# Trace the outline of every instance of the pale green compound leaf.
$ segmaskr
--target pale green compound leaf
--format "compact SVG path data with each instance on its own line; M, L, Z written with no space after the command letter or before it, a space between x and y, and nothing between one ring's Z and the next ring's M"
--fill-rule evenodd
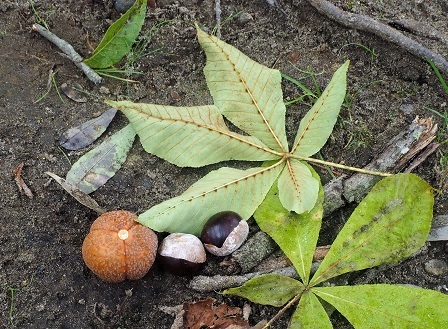
M74 164L67 174L66 181L83 192L89 194L105 184L120 168L125 161L135 138L135 131L129 123L127 126L116 133L101 144L85 154Z
M228 295L236 295L247 299L255 303L274 306L278 307L282 306L295 296L302 292L306 287L300 282L294 279L281 275L273 273L269 274L259 275L249 280L243 285L239 287L227 289L223 291L223 294Z
M288 329L329 329L333 328L329 318L324 308L321 303L315 295L309 291L305 291L301 297L299 304L294 313L292 317Z
M255 138L231 132L226 125L218 108L214 105L191 107L178 107L149 104L141 104L124 101L119 102L107 101L108 104L121 110L127 117L139 136L141 143L146 151L181 167L198 167L226 160L238 160L261 161L280 158Z
M305 163L295 159L289 159L285 167L278 180L279 192L279 197L281 202L286 209L300 214L311 210L314 206L318 197L319 183L313 176L309 168Z
M207 34L198 28L197 32L199 42L207 55L207 61L204 71L208 87L214 100L214 104L220 109L221 113L225 116L234 124L251 135L259 139L270 148L279 152L287 152L288 148L285 130L285 114L286 110L283 100L281 85L281 76L280 71L268 68L254 61L237 49L213 36Z
M323 205L324 193L320 182L319 197L314 207L310 212L299 214L288 211L282 206L278 196L278 185L274 183L264 200L254 213L254 217L261 230L269 234L282 250L294 266L298 273L304 283L308 283L314 252L316 246L323 215ZM310 167L314 177L319 182L319 175Z
M125 55L129 53L133 43L139 34L145 18L147 0L137 0L133 6L109 27L101 41L94 51L91 57L84 60L84 63L92 68L106 68L111 66L120 61Z
M195 183L182 194L159 204L151 208L139 216L137 221L157 231L180 232L200 235L203 226L208 219L216 213L229 210L237 212L245 219L249 218L263 200L275 180L284 166L283 160L268 167L262 168L253 168L246 170L241 170L224 167L210 173Z
M447 314L448 306L448 296L438 292L425 289L383 284L376 285L341 286L337 287L314 287L310 290L335 307L341 314L345 316L356 329L382 329L386 328L415 329L437 329L448 328L448 318Z
M272 185L287 164L288 170L280 179L280 189L281 199L288 209L303 213L312 210L316 201L319 189L319 182L312 174L308 166L302 162L289 156L285 130L285 108L282 97L280 73L255 62L235 48L205 33L198 28L198 38L207 56L207 63L204 72L215 104L195 107L177 107L148 104L136 104L129 102L108 102L123 111L139 134L142 144L147 151L180 166L190 166L197 167L225 160L233 160L264 161L277 160L277 163L268 168L254 168L244 171L228 168L222 168L207 175L181 195L153 207L139 216L138 221L147 226L159 231L192 233L198 235L207 219L217 212L227 210L237 211L245 219L251 216L262 201ZM222 115L250 135L248 136L230 131L226 125ZM314 124L321 119L315 118ZM292 192L286 189L293 188Z
M333 243L331 248L313 277L310 284L315 285L330 278L347 272L356 271L388 263L393 263L409 256L423 245L429 232L432 220L434 200L431 187L415 174L396 174L383 179L374 186L371 191L361 202L352 214L343 228Z
M349 64L348 60L335 72L330 82L308 113L304 117L301 121L291 153L306 157L308 157L316 153L321 149L328 139L336 122L338 115L346 93L346 76Z

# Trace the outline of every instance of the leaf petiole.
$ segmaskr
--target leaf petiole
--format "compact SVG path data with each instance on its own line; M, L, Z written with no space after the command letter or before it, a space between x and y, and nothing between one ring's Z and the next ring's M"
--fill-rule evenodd
M285 313L286 309L287 310L303 296L304 291L302 291L293 298L284 306L280 309L281 310L263 326L262 329L266 329L268 328Z
M316 163L329 166L347 170L358 172L360 173L373 175L386 177L391 175L393 174L371 170L354 167L335 163L323 160L308 157L304 157L299 155L289 154L289 157L314 163Z

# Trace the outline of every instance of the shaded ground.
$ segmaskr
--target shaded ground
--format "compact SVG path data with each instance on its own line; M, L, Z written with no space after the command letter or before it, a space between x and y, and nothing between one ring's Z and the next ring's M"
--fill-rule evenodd
M144 74L131 77L140 83L132 84L109 79L103 84L110 93L89 82L70 61L59 55L56 48L31 30L35 16L27 1L6 1L0 5L0 163L0 326L15 328L170 328L173 318L159 310L159 306L171 306L212 296L233 305L242 306L243 300L223 298L215 294L199 294L186 288L189 279L174 277L163 272L157 264L143 280L109 285L94 277L81 259L81 244L96 214L79 204L44 174L48 170L64 176L71 166L85 151L62 153L57 141L62 132L99 114L108 107L101 101L106 98L179 105L194 105L212 103L202 71L205 59L195 38L194 22L198 22L210 31L216 23L213 1L158 1L159 8L148 12L144 32L165 19L172 22L156 31L148 50L161 50L137 60L132 67ZM270 6L261 0L247 1L222 1L223 18L243 11L243 15L229 21L222 27L222 39L234 45L254 59L268 66L274 66L289 75L298 78L307 75L293 67L320 73L316 80L322 88L337 67L347 59L351 59L348 81L350 95L356 95L350 107L341 111L341 118L332 137L321 153L328 160L359 166L365 165L402 129L417 115L428 116L425 105L444 112L448 98L434 74L425 62L374 36L344 28L318 14L306 1L292 0L279 1L283 12ZM215 166L198 169L181 169L146 153L136 141L126 164L115 177L92 195L99 203L109 209L125 209L139 213L164 200L177 195ZM96 44L112 21L119 17L118 13L97 1L36 1L35 8L53 32L71 43L84 57L89 55L89 42ZM448 246L443 242L429 244L421 254L396 266L378 270L356 278L357 282L380 282L407 283L446 292L448 275L434 276L423 271L425 262L434 258L448 260ZM352 10L387 22L399 18L411 18L429 25L448 35L446 1L421 1L411 4L385 0L354 2ZM446 170L440 164L441 152L430 157L417 172L445 194L437 197L435 210L439 215L448 213ZM53 88L39 103L34 102L46 93L49 72L53 68L57 85L67 81L78 82L89 95L87 104L74 103L65 97L63 103ZM298 103L288 107L287 131L293 137L299 121L309 105ZM14 183L13 171L23 161L23 178L34 194L33 200L21 194ZM251 323L273 316L277 310L253 305ZM417 36L418 40L447 57L448 46L439 41ZM296 87L284 82L285 99L292 99L301 93ZM109 129L112 133L126 123L122 115ZM286 316L272 328L286 328ZM307 78L304 83L314 89L314 82ZM336 328L349 327L339 319ZM334 218L347 218L347 213L343 211ZM360 44L376 52L374 57ZM133 296L124 299L129 288ZM350 3L340 2L345 8Z

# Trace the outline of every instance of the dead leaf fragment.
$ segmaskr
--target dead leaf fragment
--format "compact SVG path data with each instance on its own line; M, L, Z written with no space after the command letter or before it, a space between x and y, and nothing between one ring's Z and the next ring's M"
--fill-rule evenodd
M223 303L217 306L214 306L215 299L211 298L193 303L184 303L183 310L184 308L184 328L189 329L202 329L206 328L215 329L225 329L229 328L236 329L242 329L249 328L248 322L243 318L242 313L243 313L241 308L228 306L227 304Z
M86 146L92 143L105 131L116 114L117 110L113 108L111 108L98 117L90 120L76 127L71 128L66 131L62 135L60 139L60 145L65 148L69 150L77 150Z
M26 184L21 176L22 168L23 170L24 163L21 163L14 171L14 173L15 181L17 185L20 192L25 194L28 198L32 199L34 196L32 192Z
M65 95L69 98L76 102L83 103L87 102L87 98L81 95L77 90L77 89L81 89L81 86L77 84L73 87L69 86L67 83L63 83L60 87L60 88Z
M135 132L131 125L129 124L111 136L102 143L82 156L77 162L73 164L66 177L66 182L87 194L91 193L101 187L111 178L112 178L126 160L135 138Z
M63 187L65 191L66 191L79 202L83 205L97 212L98 214L102 214L106 212L106 210L98 205L98 203L92 198L80 190L70 184L64 179L55 174L50 172L46 172L46 174L53 178L57 183Z

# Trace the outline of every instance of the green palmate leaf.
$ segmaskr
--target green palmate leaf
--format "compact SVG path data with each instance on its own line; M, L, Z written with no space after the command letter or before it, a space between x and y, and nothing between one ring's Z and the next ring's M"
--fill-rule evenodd
M139 34L145 18L147 0L137 0L133 6L115 22L110 26L100 43L94 51L91 57L84 60L84 63L93 68L106 68L111 66L121 60L130 50L133 43Z
M429 232L432 218L432 211L434 200L431 187L424 181L414 174L397 174L386 178L377 183L357 207L335 240L330 250L312 279L310 284L315 285L330 278L347 272L360 270L387 263L396 262L410 255L423 245Z
M448 296L438 292L430 290L392 285L367 285L351 286L329 287L315 287L311 290L320 297L332 305L349 320L352 325L357 329L370 329L399 328L420 329L432 328L437 329L448 328L448 318L447 314L448 300Z
M311 211L303 214L299 214L288 211L283 207L279 199L278 192L278 185L274 183L264 200L254 214L254 218L261 229L272 237L293 264L299 275L304 283L308 283L314 251L317 241L322 219L324 194L322 186L320 186L319 194L319 198L314 207ZM317 182L319 183L319 177L315 171L310 168Z
M227 160L244 160L261 161L279 158L262 143L254 137L241 135L230 131L226 125L217 107L212 105L193 107L178 107L148 104L139 104L126 101L117 102L107 101L107 103L121 110L127 117L136 131L145 150L181 167L187 166L196 167Z
M67 174L66 181L83 192L88 194L105 184L118 170L124 162L135 138L135 131L129 123L127 126L116 133L97 147L93 149L81 157L71 168Z
M291 153L303 156L308 157L318 152L327 141L332 131L337 119L341 105L343 103L346 91L346 75L349 64L349 60L338 69L334 74L330 82L321 95L310 110L301 121Z
M137 220L141 223L157 231L181 232L199 235L206 220L216 213L228 210L237 212L245 219L249 218L263 200L278 175L284 166L283 160L264 168L253 168L246 170L241 170L224 167L210 173L194 184L181 195L161 203L153 207L139 216Z
M280 201L287 210L304 213L312 210L318 197L319 183L307 164L297 159L301 156L289 154L285 130L285 108L282 98L280 73L255 62L233 47L198 29L198 38L207 56L207 63L204 72L215 104L191 107L178 107L149 104L137 104L130 102L106 102L122 110L138 134L145 150L177 165L197 167L228 160L266 161L277 160L277 163L268 168L255 168L244 171L227 168L222 168L207 175L181 195L153 207L139 216L138 221L158 231L179 232L199 234L206 220L218 211L231 210L240 213L245 220L252 215L265 196L280 173L279 184ZM320 120L327 120L324 109L331 103L323 102L319 110L314 111L315 116L310 126L315 127ZM223 115L240 128L251 135L249 136L233 132L226 126ZM306 279L309 268L301 272Z
M315 295L311 291L306 291L302 296L300 300L299 304L292 317L289 327L289 329L329 329L333 328L329 318L324 308L321 303Z
M284 305L292 298L302 292L306 288L303 284L296 280L282 275L272 273L254 277L248 281L243 286L227 289L222 294L229 295L236 295L247 299L255 303L279 307Z
M287 152L288 148L285 130L285 107L283 100L281 86L281 75L278 70L270 69L254 61L232 46L204 32L198 28L198 39L207 56L207 63L204 69L206 80L215 104L220 110L232 123L260 140L273 150L280 152Z
M311 210L314 206L317 199L319 188L319 182L312 174L307 164L296 159L288 159L287 163L278 180L279 192L279 197L281 202L286 209L300 214Z

